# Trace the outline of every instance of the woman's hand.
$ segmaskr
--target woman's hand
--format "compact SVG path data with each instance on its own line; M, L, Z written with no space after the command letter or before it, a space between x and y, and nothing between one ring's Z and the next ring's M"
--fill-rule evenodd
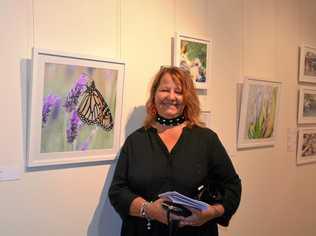
M167 218L166 211L162 208L161 204L166 200L161 198L160 198L155 201L147 205L146 210L145 210L147 215L152 219L156 220L162 223L167 224Z
M184 218L179 222L179 227L188 226L200 226L207 222L208 221L220 216L224 213L224 209L222 205L214 205L216 206L209 205L208 209L204 211L201 211L191 208L188 209L192 212L192 215Z

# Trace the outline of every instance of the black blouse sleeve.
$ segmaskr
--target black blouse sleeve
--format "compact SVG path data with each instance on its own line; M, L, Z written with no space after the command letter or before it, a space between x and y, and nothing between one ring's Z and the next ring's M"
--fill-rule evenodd
M225 149L219 139L217 135L213 133L209 147L210 147L211 157L211 163L209 167L209 174L210 178L216 182L218 186L220 186L223 197L222 204L225 210L224 215L214 220L222 226L228 226L230 220L232 216L238 208L240 202L241 192L241 182Z
M131 202L138 196L131 191L129 187L128 180L128 171L129 167L128 163L129 153L129 143L127 139L122 148L118 159L116 167L111 185L109 189L109 193L108 193L110 201L115 210L118 212L122 219L125 219L129 214L129 210Z

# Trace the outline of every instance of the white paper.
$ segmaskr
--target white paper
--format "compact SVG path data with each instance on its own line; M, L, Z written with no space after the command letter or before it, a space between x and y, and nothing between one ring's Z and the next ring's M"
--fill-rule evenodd
M165 197L169 199L173 202L188 207L195 208L195 209L203 211L203 210L207 210L208 206L208 204L204 202L190 198L175 191L170 191L172 192L167 192L160 194L159 193L159 197Z
M12 167L0 166L0 181L2 181L15 180L20 179L21 173L17 167Z

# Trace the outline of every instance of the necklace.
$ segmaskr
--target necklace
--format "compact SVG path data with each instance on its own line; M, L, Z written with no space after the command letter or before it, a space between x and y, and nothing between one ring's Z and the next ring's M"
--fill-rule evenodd
M185 118L183 114L177 117L173 118L170 119L166 118L163 117L158 114L157 115L155 120L159 123L159 124L167 126L176 126L182 124L185 120Z

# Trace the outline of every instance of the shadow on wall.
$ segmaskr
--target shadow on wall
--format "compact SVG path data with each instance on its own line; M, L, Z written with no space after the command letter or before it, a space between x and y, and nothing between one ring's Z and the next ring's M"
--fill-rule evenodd
M30 93L32 77L32 60L30 59L23 59L20 61L20 65L21 93L21 97L22 127L22 153L24 158L23 159L23 165L26 169L26 165L27 147L27 139L29 131L28 132L29 110L26 108L31 107L30 100L31 102L31 95Z
M105 182L100 199L99 203L95 211L92 219L87 231L87 236L116 236L120 235L121 221L120 217L115 211L111 205L108 196L108 191L112 180L116 165L116 161L114 161L110 168L106 177ZM146 113L144 105L139 107L135 107L128 119L127 124L125 128L125 138L135 130L142 126Z

